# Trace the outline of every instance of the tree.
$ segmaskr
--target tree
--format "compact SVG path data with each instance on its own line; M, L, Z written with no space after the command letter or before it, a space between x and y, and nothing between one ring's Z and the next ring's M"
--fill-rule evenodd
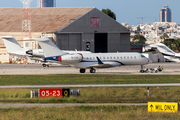
M178 40L175 40L173 45L174 49L174 51L179 52L180 50L180 39L176 39Z
M106 9L102 9L102 12L106 14L115 20L116 20L116 14L109 9L108 8Z
M131 37L133 41L131 42L134 44L145 44L146 40L147 39L143 36L139 34L136 35L132 36Z
M171 49L174 50L173 45L175 41L175 39L166 39L163 41L163 45L164 44Z
M169 38L169 36L165 33L159 37L161 38L159 39L163 39L164 40Z

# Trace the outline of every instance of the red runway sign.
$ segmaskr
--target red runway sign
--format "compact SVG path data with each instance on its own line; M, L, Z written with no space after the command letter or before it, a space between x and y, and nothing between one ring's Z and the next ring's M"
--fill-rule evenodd
M52 88L54 89L39 89L39 97L41 98L52 97L59 98L57 97L62 97L62 89L60 88L54 88L56 89Z
M39 89L39 97L42 98L53 97L57 98L64 97L69 97L70 95L70 89L55 88L51 88L49 89Z

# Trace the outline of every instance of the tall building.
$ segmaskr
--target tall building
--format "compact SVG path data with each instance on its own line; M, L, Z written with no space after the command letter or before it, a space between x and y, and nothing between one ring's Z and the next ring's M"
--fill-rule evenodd
M43 7L55 7L56 5L56 0L40 0L36 1L38 2L38 7L42 8Z
M160 22L171 22L172 21L171 18L171 9L167 6L165 5L160 11Z

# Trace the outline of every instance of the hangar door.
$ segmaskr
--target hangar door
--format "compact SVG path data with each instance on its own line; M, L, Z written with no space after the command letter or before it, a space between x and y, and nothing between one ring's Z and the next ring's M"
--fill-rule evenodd
M62 50L75 50L75 49L80 51L81 49L81 41L82 37L81 36L83 35L79 34L75 34L71 33L73 34L58 34L56 40L57 40L56 43L58 47Z
M94 37L95 41L95 53L100 53L98 52L104 53L108 51L107 40L107 33L95 33Z

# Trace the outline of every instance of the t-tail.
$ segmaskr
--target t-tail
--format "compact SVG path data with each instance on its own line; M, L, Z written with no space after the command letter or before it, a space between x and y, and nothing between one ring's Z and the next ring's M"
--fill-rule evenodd
M19 44L15 39L14 37L10 36L1 36L0 38L2 38L5 45L8 53L10 54L14 54L16 51L17 53L17 51L22 53L22 51L26 51L26 49L22 48Z
M46 57L61 56L69 53L65 52L64 52L57 47L49 38L45 36L46 37L37 38L34 40L38 41L39 44L43 50L45 55L45 57Z
M82 61L83 57L81 53L70 53L70 54L67 52L65 52L61 50L47 37L41 37L43 38L38 38L36 39L43 50L45 55L44 61L54 61L59 63L60 61L60 64L70 64L77 63L81 61Z

